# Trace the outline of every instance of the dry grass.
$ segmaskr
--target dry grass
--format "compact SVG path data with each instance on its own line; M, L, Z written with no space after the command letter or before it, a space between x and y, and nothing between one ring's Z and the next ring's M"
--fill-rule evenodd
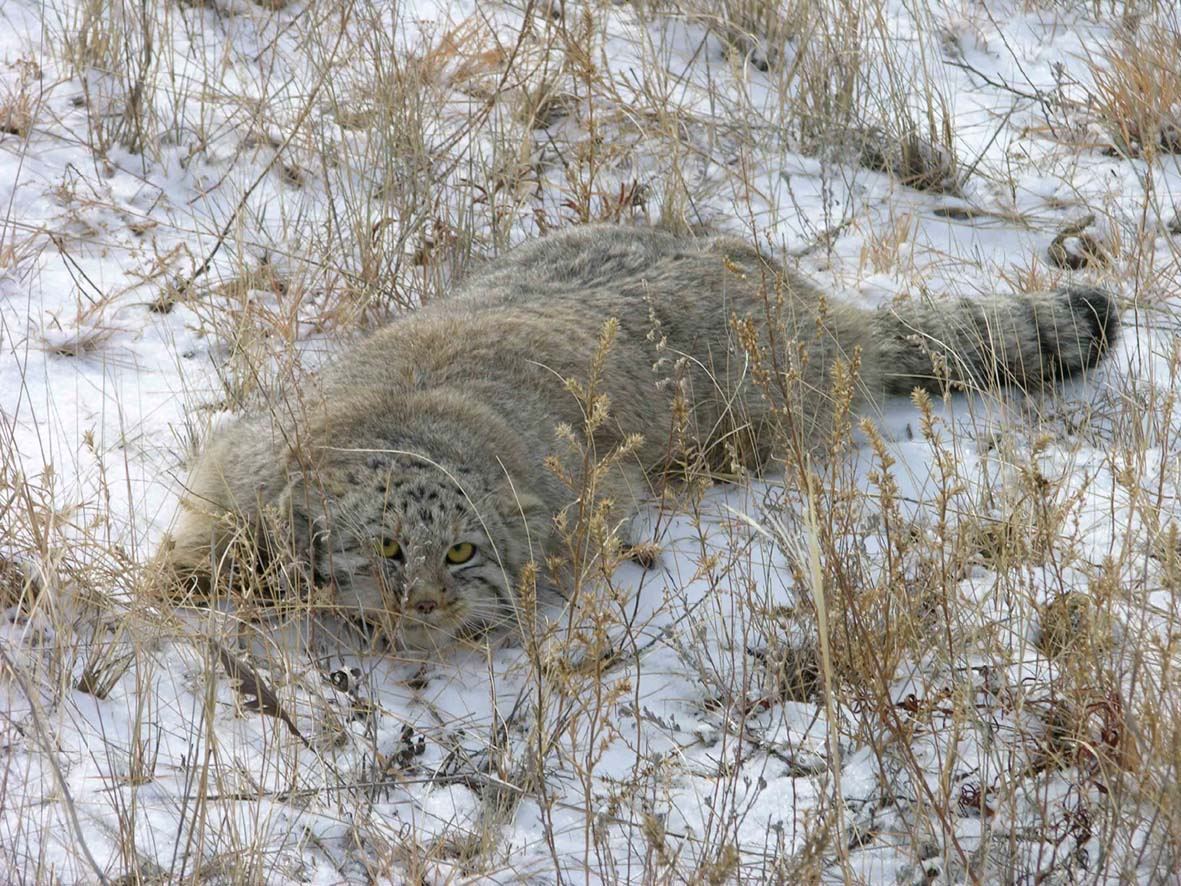
M1175 11L1171 15L1139 23L1134 18L1117 32L1117 36L1102 46L1091 61L1094 105L1100 122L1111 140L1113 149L1124 155L1155 161L1161 153L1181 154L1181 20Z
M37 90L42 76L40 67L33 58L21 58L9 64L9 68L17 73L16 83L7 86L0 95L0 134L25 138L30 134L36 116L38 101Z
M1181 698L1175 693L1181 568L1173 403L1181 350L1154 363L1155 386L1125 380L1086 404L1018 403L996 390L954 407L918 394L911 433L931 450L931 478L917 484L879 429L838 407L825 464L814 460L790 408L780 416L776 466L762 481L743 474L737 457L684 459L653 518L659 531L678 513L680 572L645 573L644 588L662 582L676 629L654 640L619 575L626 556L600 484L628 453L594 451L594 424L608 419L590 376L570 385L585 401L587 426L563 429L553 465L580 506L561 516L564 555L525 574L519 592L524 649L516 670L491 674L519 692L489 723L449 715L431 675L369 648L363 675L320 650L331 631L366 644L296 572L249 574L206 609L175 611L156 595L150 557L115 519L117 452L83 440L92 483L63 486L53 467L57 443L39 437L44 460L19 449L16 424L52 421L25 402L0 411L0 602L7 610L0 680L18 702L0 716L0 787L42 772L45 801L16 810L22 826L0 835L0 865L36 883L66 878L52 858L27 856L41 829L82 822L118 848L107 878L246 882L300 878L304 851L331 860L341 881L575 877L662 882L872 880L874 852L902 859L901 882L1030 880L1171 879L1181 857ZM955 197L976 183L1016 193L1017 179L962 161L941 57L943 20L926 4L902 4L923 50L902 52L891 36L892 3L836 0L679 0L634 4L637 27L621 42L610 5L533 4L417 27L404 12L359 2L317 5L287 17L280 2L248 7L85 0L48 19L47 50L79 93L95 168L107 162L207 164L190 221L131 220L144 287L134 291L80 282L72 313L44 319L33 340L51 359L121 360L112 343L148 304L161 323L173 316L216 357L219 391L194 393L186 446L204 435L204 410L299 409L275 393L306 371L306 350L330 350L372 325L440 297L469 265L547 229L602 220L694 228L734 219L757 236L797 199L755 175L787 152L816 161L824 202L806 254L860 231L860 246L832 265L845 283L892 275L901 290L924 291L915 253L925 215L911 203L873 216L848 198L871 169L889 175L891 188ZM1175 149L1181 46L1169 9L1158 9L1095 50L1090 112L1119 154L1153 165ZM1158 303L1173 289L1178 255L1161 260L1147 217L1165 211L1152 188L1100 273L1121 280L1147 327L1174 323ZM64 239L4 221L0 269L23 273L42 256L113 248L114 236L82 221L126 206L62 184ZM97 786L72 783L54 733L87 721L96 699L128 705L127 734L102 735L112 777ZM0 139L30 139L43 123L43 71L26 58L0 93ZM178 49L175 36L250 22L260 36L251 68ZM1035 291L1067 278L1032 255L1015 255L1005 268L957 266L950 271ZM755 851L742 827L768 780L802 806ZM160 684L187 698L192 757L164 759ZM737 327L757 381L776 402L794 403L802 377L773 369ZM646 709L639 683L672 673L691 727ZM391 741L391 715L373 697L391 686L431 716ZM184 782L167 837L144 828L156 785ZM394 803L433 792L470 801L443 824L421 803L406 820ZM709 484L723 474L747 500L743 519L717 505ZM514 823L529 816L543 845L526 870ZM832 373L837 405L854 401L856 361ZM622 745L632 755L627 776L597 777L606 754ZM562 619L541 619L549 583L567 591ZM1004 205L987 219L1055 230ZM114 798L115 814L101 819L79 788ZM605 62L624 42L635 57L623 73ZM79 877L99 879L96 861L78 856ZM1055 103L1047 127L1081 107ZM722 45L722 57L688 70L694 60ZM251 561L258 542L244 537L239 560Z

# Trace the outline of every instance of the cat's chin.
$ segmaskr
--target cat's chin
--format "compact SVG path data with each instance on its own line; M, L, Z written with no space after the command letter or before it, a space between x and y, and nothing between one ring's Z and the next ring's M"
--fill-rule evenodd
M429 625L400 625L396 632L396 649L413 654L433 654L455 648L469 649L503 645L517 634L506 626L495 627L481 621L450 620L446 622Z
M453 630L445 627L421 627L407 628L403 627L396 632L396 648L400 651L404 651L412 653L434 653L443 651L454 647L457 642L457 638Z

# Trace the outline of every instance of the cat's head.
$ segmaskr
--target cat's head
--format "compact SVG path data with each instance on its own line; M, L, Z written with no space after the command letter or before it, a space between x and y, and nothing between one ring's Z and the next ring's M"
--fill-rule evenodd
M457 639L472 638L516 624L516 585L525 562L540 556L548 521L540 500L512 487L507 478L459 465L444 466L414 455L383 452L337 452L314 468L298 471L285 493L282 508L291 521L296 547L308 557L318 583L331 584L339 607L383 628L404 647L419 649L443 646Z

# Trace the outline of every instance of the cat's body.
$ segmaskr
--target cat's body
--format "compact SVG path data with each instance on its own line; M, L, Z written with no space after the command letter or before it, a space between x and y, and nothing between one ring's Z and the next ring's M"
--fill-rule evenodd
M594 434L595 452L604 456L631 434L644 435L639 447L605 478L601 491L624 511L645 495L645 476L667 464L676 421L668 378L678 378L690 404L689 431L704 451L726 445L754 466L768 456L769 436L763 431L774 403L751 383L748 353L738 345L733 320L751 317L767 363L787 368L792 339L805 343L807 355L789 407L804 446L814 442L829 425L829 379L834 359L859 356L862 403L933 384L932 353L945 363L950 380L970 387L1012 383L1034 391L1095 364L1117 332L1115 305L1105 293L1087 289L867 312L831 300L823 307L816 287L735 239L685 239L652 229L589 227L552 235L508 253L468 280L456 294L392 322L325 369L303 396L307 414L293 422L248 417L214 436L193 471L179 522L165 550L170 564L181 573L214 572L228 545L228 513L249 527L272 509L321 580L333 585L340 605L383 619L398 613L403 641L425 646L511 621L515 584L524 563L547 552L554 514L570 504L571 492L545 463L558 449L555 426L584 427L583 405L564 384L567 379L587 380L605 322L616 319L618 330L596 384L609 397L609 417Z

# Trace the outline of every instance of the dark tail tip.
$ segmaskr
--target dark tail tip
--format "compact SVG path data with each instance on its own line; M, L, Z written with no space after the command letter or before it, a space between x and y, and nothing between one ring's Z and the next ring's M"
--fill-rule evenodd
M1071 286L1059 290L1068 301L1073 315L1080 321L1090 324L1092 333L1089 348L1084 365L1088 368L1097 364L1118 338L1120 324L1116 300L1108 291L1095 287Z

